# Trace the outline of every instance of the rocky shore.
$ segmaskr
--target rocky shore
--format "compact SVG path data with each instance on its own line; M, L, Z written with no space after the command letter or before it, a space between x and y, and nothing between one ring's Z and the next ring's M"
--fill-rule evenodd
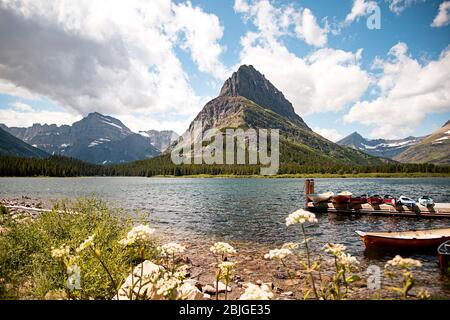
M276 248L255 243L243 243L230 241L230 244L236 249L237 253L230 261L236 262L235 274L227 294L228 299L238 299L243 292L245 283L251 283L260 285L264 284L271 288L275 299L283 300L302 299L305 293L303 284L307 281L305 274L296 263L288 263L291 278L283 266L277 261L264 260L264 255L270 250ZM196 285L202 293L204 299L215 299L215 266L217 262L209 249L214 242L220 240L197 237L189 237L185 235L174 233L161 232L156 234L160 242L164 243L176 241L186 247L185 260L188 266L188 277L190 282ZM45 201L25 197L0 199L0 204L8 209L9 215L14 219L32 219L43 212L52 208L55 202L49 200ZM359 275L362 279L354 283L349 295L349 299L356 299L397 298L397 294L385 289L371 290L367 287L365 271L368 266L362 260ZM421 289L427 288L431 293L445 299L445 293L431 289L425 275L418 273L417 280L418 285L412 292L413 297ZM334 271L332 267L322 270L322 279L326 282L331 280L330 276ZM223 300L225 288L221 287L219 298ZM384 282L382 287L387 287L391 284ZM1 219L5 218L3 213Z

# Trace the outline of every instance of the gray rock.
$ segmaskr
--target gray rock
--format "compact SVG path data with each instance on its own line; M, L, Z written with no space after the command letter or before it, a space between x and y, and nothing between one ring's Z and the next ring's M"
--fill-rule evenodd
M211 295L215 295L216 294L216 290L215 287L214 287L210 285L206 285L202 287L202 289L203 293Z

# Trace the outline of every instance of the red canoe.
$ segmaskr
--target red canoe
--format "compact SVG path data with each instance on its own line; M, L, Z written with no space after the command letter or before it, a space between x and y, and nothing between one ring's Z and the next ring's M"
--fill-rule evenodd
M383 198L379 197L381 196L375 195L370 197L369 197L367 201L369 204L374 205L378 205L384 203Z
M367 196L363 195L365 196L355 197L351 197L350 199L350 203L353 204L362 204L367 203Z
M391 206L396 206L397 202L396 203L396 198L389 195L385 195L387 196L384 196L383 201L386 204L393 205Z
M368 232L356 231L364 243L367 248L388 248L411 249L419 249L434 248L435 250L443 243L450 240L450 228L444 229L435 229L415 231L395 232Z

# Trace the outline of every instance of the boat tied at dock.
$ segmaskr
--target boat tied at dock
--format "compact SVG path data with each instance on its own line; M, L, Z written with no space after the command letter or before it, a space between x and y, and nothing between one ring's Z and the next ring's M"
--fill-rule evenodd
M364 195L357 197L353 197L353 193L349 191L345 191L329 197L332 192L318 193L315 192L314 179L305 179L305 185L306 209L312 212L316 212L340 214L357 214L361 215L365 214L385 216L396 216L422 218L450 218L450 203L433 203L433 205L428 205L424 206L420 201L417 203L412 199L402 195L398 199L394 196L390 195L381 196L376 194L372 196L368 195ZM314 198L321 201L313 201Z

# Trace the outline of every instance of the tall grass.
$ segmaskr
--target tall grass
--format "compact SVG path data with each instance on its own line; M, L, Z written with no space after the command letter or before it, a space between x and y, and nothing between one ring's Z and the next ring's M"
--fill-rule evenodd
M130 217L122 214L119 210L110 210L104 202L96 199L79 199L69 211L64 202L58 203L51 212L42 213L33 220L9 219L4 221L3 226L7 231L0 234L0 299L14 299L18 298L43 299L57 292L62 292L66 290L67 274L65 268L61 268L61 262L52 257L52 248L67 246L71 248L72 263L77 265L81 272L81 289L72 292L72 298L83 299L104 299L113 296L117 289L112 286L108 275L98 259L87 251L78 253L74 250L86 239L94 233L97 251L103 261L107 261L108 269L113 277L120 283L129 274L130 259L135 259L118 242L132 226L132 221Z

